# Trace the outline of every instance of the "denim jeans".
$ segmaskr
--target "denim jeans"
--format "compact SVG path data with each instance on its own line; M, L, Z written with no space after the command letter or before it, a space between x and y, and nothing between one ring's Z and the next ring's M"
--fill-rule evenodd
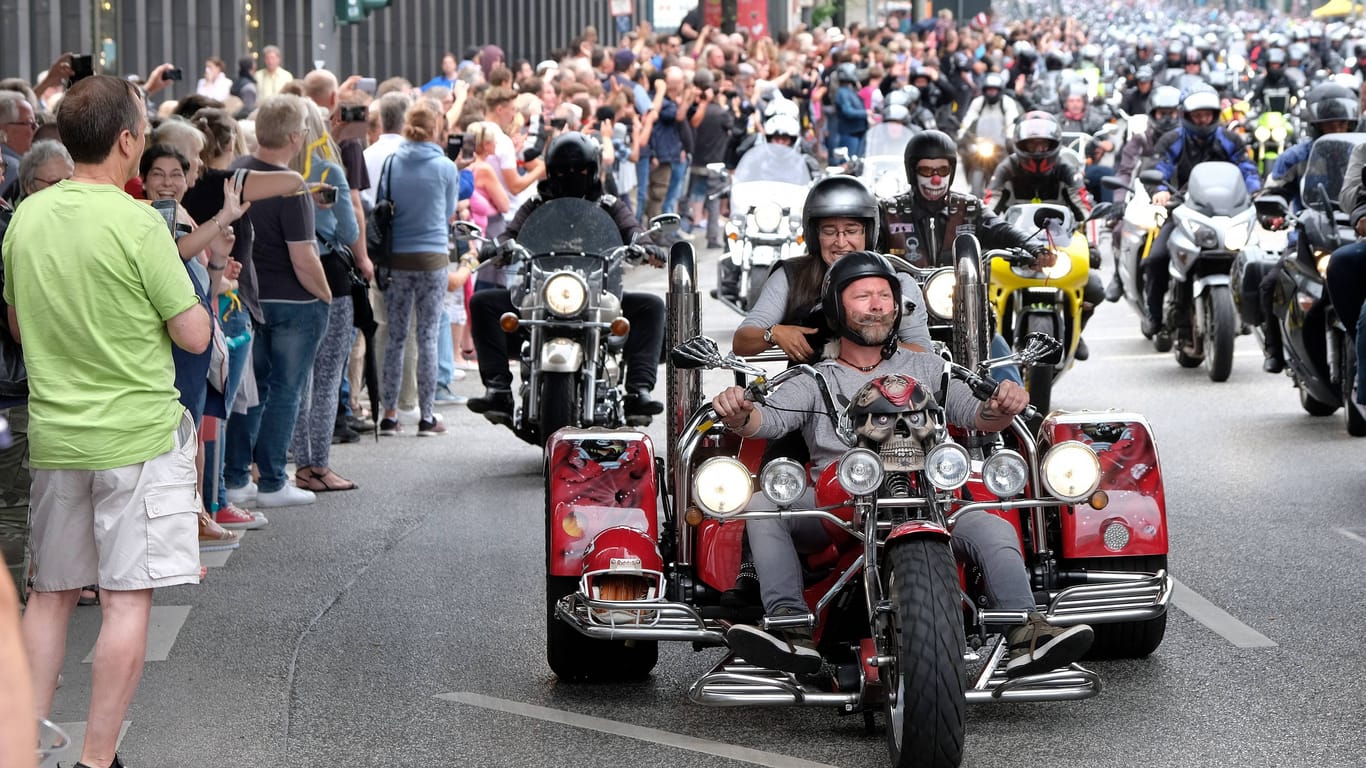
M316 352L328 323L328 304L315 300L305 302L261 301L265 323L257 329L253 345L253 364L261 402L246 413L229 419L224 480L229 487L243 487L250 479L250 466L254 460L260 473L258 491L265 493L280 491L286 483L286 454L293 432L305 383L312 374Z
M662 213L677 213L679 201L684 191L685 184L689 175L689 163L679 161L670 164L671 170L668 186L662 206Z
M225 424L220 425L218 432L219 439L205 442L206 457L212 457L214 461L212 469L206 471L203 496L211 502L215 511L227 506L226 487L223 476L226 456ZM249 338L228 351L228 375L225 385L224 399L229 421L245 418L244 414L233 414L233 403L242 381L251 353L253 341ZM252 328L251 317L244 306L226 316L222 321L224 336L230 339L249 333ZM208 471L216 473L217 477L211 481Z
M643 214L647 208L649 186L650 162L649 158L642 153L640 158L636 163L638 183L636 194L635 212L638 220L644 220Z

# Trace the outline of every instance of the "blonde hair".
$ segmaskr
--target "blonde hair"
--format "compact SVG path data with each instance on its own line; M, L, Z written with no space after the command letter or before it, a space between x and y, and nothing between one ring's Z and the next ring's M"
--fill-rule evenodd
M438 108L433 106L428 100L420 99L407 110L402 135L407 139L415 142L434 141L438 140L443 119Z
M296 156L290 161L290 168L303 175L309 163L310 151L314 160L327 160L340 165L340 150L328 132L326 120L321 110L314 102L303 99L305 113L303 123L305 127L304 145ZM326 139L320 146L314 146L321 139Z
M469 126L467 130L472 136L475 156L483 156L481 150L485 144L491 141L496 144L497 140L504 135L503 131L496 123L489 121L476 121Z

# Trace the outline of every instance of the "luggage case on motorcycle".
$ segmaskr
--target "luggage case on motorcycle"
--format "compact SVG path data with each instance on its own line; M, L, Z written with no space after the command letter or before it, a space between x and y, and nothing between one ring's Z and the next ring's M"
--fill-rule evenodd
M1260 285L1265 276L1276 268L1279 261L1279 255L1250 246L1237 253L1230 276L1230 284L1235 306L1243 323L1250 325L1259 325L1264 321L1260 297Z
M658 539L657 491L652 441L645 433L631 430L585 429L568 428L557 431L546 446L548 486L547 508L549 575L580 577L585 552L598 534L612 527L626 526L647 534L651 542Z

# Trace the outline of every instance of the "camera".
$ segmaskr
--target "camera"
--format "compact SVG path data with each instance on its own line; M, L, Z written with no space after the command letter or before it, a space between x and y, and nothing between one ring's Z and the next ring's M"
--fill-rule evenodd
M73 73L69 81L73 83L82 79L93 75L93 55L89 54L77 55L72 57L71 65Z
M462 161L468 162L474 158L475 142L475 138L473 134L467 133L460 137L461 141L460 157Z
M370 77L362 77L356 85L356 89L373 95L376 92L377 84L376 78Z
M465 138L463 134L453 134L448 136L445 148L445 153L446 157L453 161L458 160L462 155L465 142Z
M564 130L567 124L567 118L552 118L550 121L550 125L554 130L559 131Z
M166 81L183 81L183 70L178 67L165 70L162 74L162 79Z
M344 122L365 122L367 118L367 107L360 105L354 105L352 106L344 106L340 107L340 119Z
M338 191L336 187L324 186L319 189L319 196L322 203L328 205L335 204L337 200L337 193Z

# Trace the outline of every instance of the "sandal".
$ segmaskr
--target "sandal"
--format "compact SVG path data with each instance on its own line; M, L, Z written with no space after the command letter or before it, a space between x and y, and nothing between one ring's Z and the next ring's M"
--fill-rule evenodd
M296 471L296 483L299 487L317 493L324 492L356 490L358 486L353 482L338 475L330 469L320 472L312 468L304 468Z
M91 606L100 604L98 585L87 585L81 589L77 604L79 606Z

